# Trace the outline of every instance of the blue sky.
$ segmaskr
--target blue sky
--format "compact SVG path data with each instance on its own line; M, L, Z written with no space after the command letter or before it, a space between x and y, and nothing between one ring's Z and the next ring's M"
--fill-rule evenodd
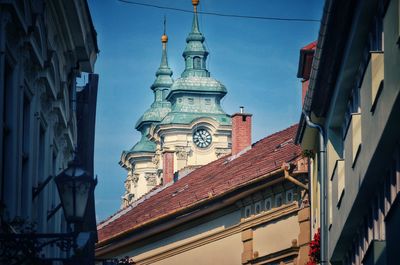
M168 54L169 64L174 72L174 79L178 78L184 69L183 52L187 35L191 28L192 14L126 4L113 0L88 0L95 27L97 31L100 51L96 64L95 72L100 75L97 109L95 153L95 172L98 176L99 182L96 188L96 209L98 222L118 211L124 190L125 171L118 164L122 150L130 149L140 138L140 134L133 128L136 122L153 101L153 95L150 87L154 80L161 56L161 44L160 40L163 30L163 16L167 16ZM301 81L296 78L300 48L317 39L319 23L305 22L290 22L244 19L199 15L200 28L206 39L206 44L210 53L208 60L208 68L212 76L223 83L229 92L222 102L223 109L230 114L238 111L241 105L245 106L245 111L253 114L253 142L298 122L300 116L301 100ZM199 11L256 16L290 17L320 19L322 15L323 0L200 0ZM191 0L135 0L139 2L192 10Z

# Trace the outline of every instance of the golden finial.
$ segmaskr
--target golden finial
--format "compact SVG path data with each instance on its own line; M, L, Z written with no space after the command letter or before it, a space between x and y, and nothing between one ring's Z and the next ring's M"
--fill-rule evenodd
M192 0L192 3L194 7L194 12L197 12L197 5L199 4L199 0Z
M164 16L164 30L163 34L161 38L161 42L164 44L168 42L168 36L166 34L166 16Z

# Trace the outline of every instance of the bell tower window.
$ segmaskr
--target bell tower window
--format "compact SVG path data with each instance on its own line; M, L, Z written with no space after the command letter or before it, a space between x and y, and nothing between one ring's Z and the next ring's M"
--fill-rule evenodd
M196 69L201 69L201 58L196 56L196 57L193 58L193 68Z

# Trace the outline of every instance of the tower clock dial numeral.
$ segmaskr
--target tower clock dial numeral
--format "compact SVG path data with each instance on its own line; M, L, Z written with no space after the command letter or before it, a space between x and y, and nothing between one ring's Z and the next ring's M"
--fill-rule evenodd
M195 143L197 147L201 148L205 148L209 146L211 144L212 140L211 134L205 129L197 129L193 134L193 142Z

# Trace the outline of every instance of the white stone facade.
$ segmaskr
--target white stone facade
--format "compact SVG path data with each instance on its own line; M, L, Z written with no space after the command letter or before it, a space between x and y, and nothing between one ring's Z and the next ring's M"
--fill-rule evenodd
M83 72L93 72L98 51L96 37L86 0L39 0L35 1L22 0L18 1L0 1L0 122L2 126L0 133L0 193L2 204L2 218L7 221L20 217L37 224L36 231L46 233L58 233L66 230L66 224L61 210L52 213L60 202L56 186L52 178L65 169L72 158L77 141L78 130L76 112L76 78Z

